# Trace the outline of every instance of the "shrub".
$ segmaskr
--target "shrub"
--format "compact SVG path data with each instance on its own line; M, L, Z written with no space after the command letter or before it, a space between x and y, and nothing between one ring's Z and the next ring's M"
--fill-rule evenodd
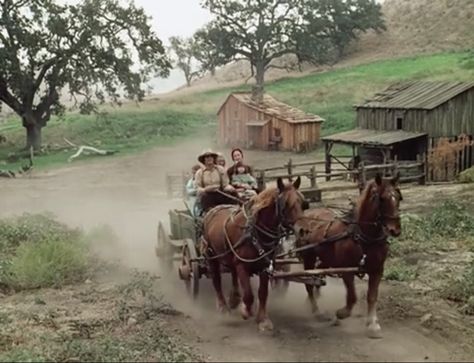
M78 240L56 241L58 240L46 240L36 243L27 243L19 246L6 271L9 285L15 289L27 289L45 287L58 287L70 283L84 279L88 266L88 258L86 245L82 241Z
M474 183L474 167L472 167L470 168L465 170L459 174L458 179L460 182L465 183Z
M55 220L51 214L25 214L19 217L5 219L0 222L0 285L14 290L44 287L58 287L84 278L89 266L88 244L80 230L71 228Z
M29 242L34 243L45 240L63 240L78 239L81 235L80 231L76 229L72 229L65 225L55 220L53 215L49 213L39 214L32 214L26 213L19 217L8 218L0 221L0 245L2 249L1 253L11 252L22 243Z

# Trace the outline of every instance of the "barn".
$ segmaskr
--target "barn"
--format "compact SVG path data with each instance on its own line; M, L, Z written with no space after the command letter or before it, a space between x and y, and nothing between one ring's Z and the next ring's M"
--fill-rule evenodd
M320 132L323 119L316 115L310 114L278 101L268 94L264 94L262 102L258 103L253 100L251 93L243 92L234 92L229 95L218 111L218 138L221 145L268 150L269 149L287 151L307 151L315 148L320 141Z
M326 162L330 164L332 147L334 143L352 145L353 155L362 161L376 163L396 158L400 160L415 160L417 155L427 153L429 149L434 147L440 138L448 138L455 141L461 135L466 135L468 139L472 140L474 133L474 82L438 81L409 81L394 84L358 105L354 106L356 111L356 129L323 138L326 148ZM474 160L474 149L471 145L467 151L464 163L463 169L473 164Z

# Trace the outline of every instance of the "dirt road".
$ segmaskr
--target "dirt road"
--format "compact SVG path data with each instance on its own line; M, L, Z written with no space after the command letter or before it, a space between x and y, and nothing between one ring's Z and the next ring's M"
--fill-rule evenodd
M380 314L384 338L380 340L368 340L364 334L364 301L365 286L359 286L360 303L354 316L339 326L333 326L330 322L320 323L310 316L309 309L305 304L305 292L301 285L292 286L284 298L270 300L270 313L275 325L275 331L270 334L258 333L253 321L242 321L236 312L222 319L215 311L214 296L209 281L202 280L201 297L193 304L186 295L181 282L173 276L166 280L164 293L167 299L176 307L189 316L185 319L176 319L176 326L185 331L187 338L213 361L442 361L466 359L463 353L453 349L451 342L443 340L435 332L423 330L418 320L394 319L390 306L383 307ZM169 208L183 206L179 201L166 200L164 184L165 172L178 172L194 163L195 155L205 147L205 140L196 139L171 147L162 147L137 155L75 163L56 170L34 173L30 179L0 180L1 217L24 212L37 212L50 211L69 224L86 228L102 224L109 224L120 238L119 244L101 249L104 258L119 259L128 266L141 268L157 272L157 261L153 252L157 223L161 218L167 226ZM344 303L343 288L339 282L330 280L328 286L324 288L321 303L323 309L332 313ZM263 162L278 164L290 154L253 152L245 156L260 166ZM405 195L420 196L419 189L407 190ZM385 285L381 294L387 296L393 292ZM430 188L424 190L424 196L430 195ZM453 194L459 190L451 186Z

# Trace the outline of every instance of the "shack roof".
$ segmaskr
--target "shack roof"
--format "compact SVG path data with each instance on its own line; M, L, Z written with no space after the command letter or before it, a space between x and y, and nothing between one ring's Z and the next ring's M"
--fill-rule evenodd
M391 85L383 91L375 94L371 99L367 99L362 103L355 106L357 108L384 108L407 109L420 109L431 110L437 107L464 92L474 87L474 82L460 82L452 81L448 82L432 81L411 81L407 82L401 82Z
M251 99L251 93L245 92L234 92L229 95L223 104L222 104L217 113L219 113L227 102L230 97L235 97L240 102L258 111L270 116L273 116L291 123L299 123L322 122L325 120L317 115L307 113L303 111L276 100L271 96L266 93L263 97L263 103L258 103Z
M425 133L421 133L409 132L401 130L389 131L383 131L368 129L362 129L358 128L356 129L328 136L322 138L323 141L330 141L348 144L360 145L378 147L386 147L398 143L428 135Z

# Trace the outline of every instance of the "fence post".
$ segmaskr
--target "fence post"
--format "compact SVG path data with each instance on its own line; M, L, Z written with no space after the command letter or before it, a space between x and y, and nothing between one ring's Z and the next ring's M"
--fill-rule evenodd
M424 168L425 180L425 184L428 180L429 183L431 180L431 172L429 168L428 157L428 153L424 152L422 158L422 160L424 164Z
M423 153L422 155L418 154L417 155L417 162L419 162L421 164L419 168L420 175L422 175L419 180L419 185L425 185L426 183L426 169L425 154Z
M261 191L265 189L265 170L261 170L260 169L259 174L257 177L257 187L259 191Z
M396 175L398 171L398 155L394 155L393 166L392 175L393 176L391 177L396 176Z
M366 183L366 173L365 164L364 162L360 162L359 165L359 189L360 193L365 187Z
M316 188L316 167L313 165L310 170L310 182L311 188Z
M290 157L287 165L287 168L289 177L289 181L291 182L293 181L292 174L292 168L293 170L292 164L292 160Z
M166 174L165 179L166 183L167 197L170 198L171 198L172 194L172 188L170 180L170 175L168 174Z

